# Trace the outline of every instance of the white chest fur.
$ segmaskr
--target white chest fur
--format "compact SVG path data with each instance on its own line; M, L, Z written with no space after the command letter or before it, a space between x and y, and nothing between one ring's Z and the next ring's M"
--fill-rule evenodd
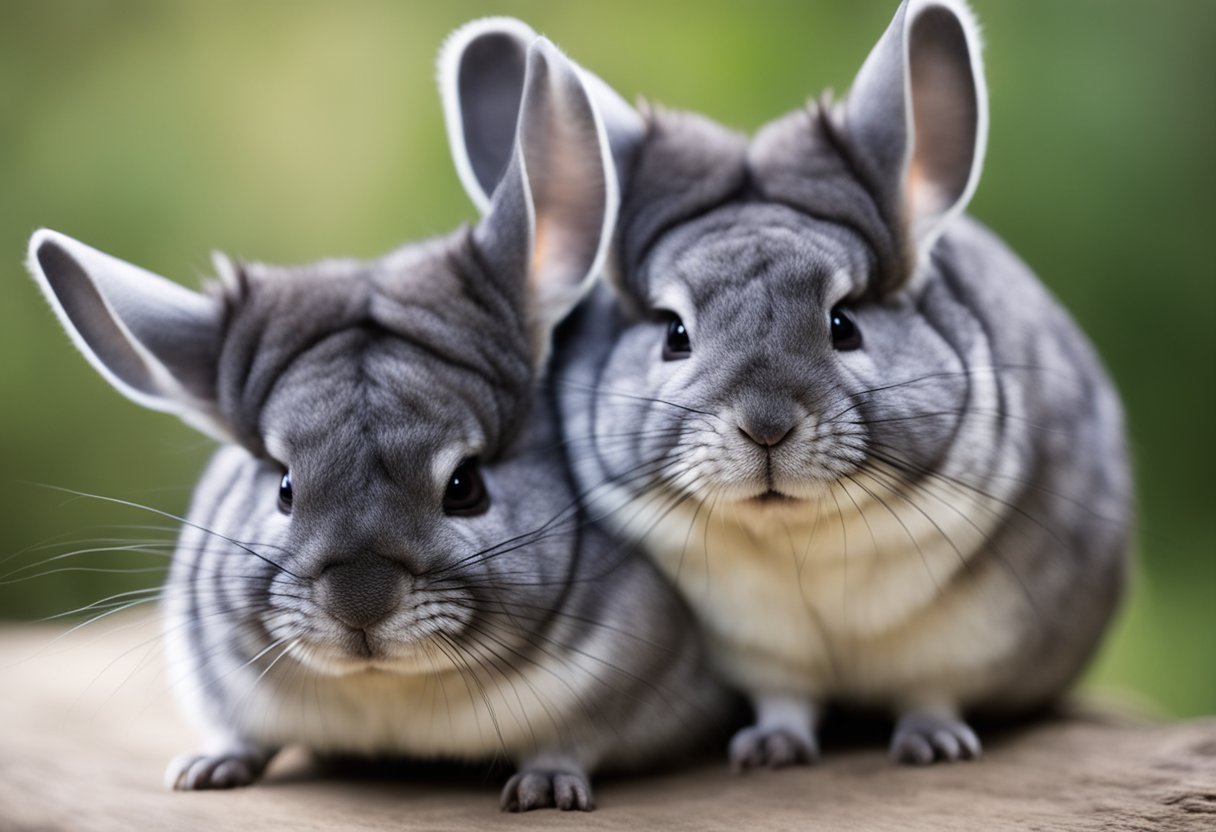
M302 744L317 751L483 760L504 755L518 763L555 749L588 756L580 763L593 766L599 745L587 741L580 732L609 732L609 727L587 721L584 703L602 692L604 662L611 657L608 635L593 635L576 651L555 656L551 662L521 660L511 667L500 657L467 644L457 666L452 663L453 648L434 652L434 673L408 674L371 670L341 675L318 674L302 664L276 660L281 651L270 650L262 662L247 662L222 654L215 656L211 670L216 676L209 684L200 678L195 660L181 650L169 651L181 673L177 692L190 715L211 745L223 748L227 739L251 740L269 747ZM226 704L222 715L211 709L218 692ZM207 685L222 684L223 692Z
M525 673L508 681L487 678L473 679L451 671L423 677L404 677L390 673L370 671L341 677L317 677L292 685L289 677L284 685L267 687L242 710L247 716L247 729L282 743L301 743L314 749L369 754L381 753L483 759L503 752L525 759L545 747L554 747L567 731L563 698L570 695L546 673Z
M727 506L688 505L666 513L648 507L665 504L656 494L630 502L624 491L612 497L620 509L609 512L623 531L639 539L694 606L704 624L717 665L731 681L752 693L790 693L820 698L841 697L884 703L966 699L969 689L982 687L986 670L1014 648L1021 595L1004 585L1010 576L990 569L972 571L974 556L1002 517L997 500L943 481L900 496L884 486L883 471L840 484L820 502Z

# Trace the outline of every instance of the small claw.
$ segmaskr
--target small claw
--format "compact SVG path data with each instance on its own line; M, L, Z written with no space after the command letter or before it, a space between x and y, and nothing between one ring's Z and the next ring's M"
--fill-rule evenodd
M901 739L892 749L892 755L897 762L918 765L926 765L933 762L934 754L933 750L927 739L918 734L909 734Z
M167 767L164 779L165 786L172 790L183 790L185 786L184 779L191 765L198 759L198 755L188 754L182 754L174 758Z
M211 774L211 781L216 788L226 788L251 782L254 778L247 761L240 759L226 759L217 764Z
M518 784L522 777L522 773L516 772L508 781L500 795L500 810L508 812L519 812L519 805L517 793Z
M956 732L955 736L959 741L964 752L962 756L963 759L976 760L982 756L982 746L978 737L970 727L964 723L960 723Z
M951 762L958 761L961 755L961 743L949 732L942 729L933 733L931 737L931 743L941 759Z
M565 811L577 810L582 811L590 811L593 807L589 790L582 778L570 774L562 773L554 776L553 782L555 803L558 808Z
M185 776L185 790L197 790L210 787L209 776L214 767L213 759L206 757L199 757L192 763Z

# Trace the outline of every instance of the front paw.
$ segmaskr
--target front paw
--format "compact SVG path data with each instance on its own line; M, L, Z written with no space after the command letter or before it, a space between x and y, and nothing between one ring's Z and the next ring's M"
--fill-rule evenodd
M901 717L895 729L890 748L891 759L897 762L919 765L927 765L935 762L977 759L981 756L981 744L976 734L966 723L955 717L924 713L910 713Z
M527 769L514 774L503 789L500 802L501 810L512 812L523 812L544 808L555 808L565 811L590 811L594 809L591 789L584 775L569 770Z
M166 769L165 782L169 788L182 791L232 788L250 785L261 776L269 760L269 754L247 750L235 750L212 755L198 754L183 754L174 759Z
M754 725L736 732L730 743L729 756L732 768L736 773L762 767L777 769L797 765L805 765L815 762L820 755L815 737L800 734L787 728Z

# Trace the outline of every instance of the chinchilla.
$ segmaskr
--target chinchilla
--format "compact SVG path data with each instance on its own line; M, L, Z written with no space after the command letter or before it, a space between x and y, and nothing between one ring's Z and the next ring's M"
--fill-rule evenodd
M988 132L988 104L975 19L961 0L911 0L902 4L841 102L825 96L745 137L697 114L633 108L583 69L608 123L624 195L605 288L594 293L558 335L556 377L566 433L589 508L643 544L698 611L720 673L752 698L756 721L731 740L730 758L738 769L813 760L822 710L833 701L891 711L897 720L890 748L893 759L917 763L977 757L981 744L964 719L972 713L1021 713L1050 702L1075 679L1100 640L1122 595L1132 522L1132 491L1120 400L1084 335L1028 269L991 231L962 213L978 183ZM441 79L457 168L474 199L483 204L505 156L493 123L518 102L521 22L485 21Z
M165 627L174 687L204 739L203 751L175 759L166 778L178 790L221 788L252 783L280 747L296 743L322 753L511 761L518 769L501 794L504 809L592 809L588 773L603 767L633 767L676 755L711 733L729 703L705 665L694 620L683 601L648 559L579 516L543 374L552 327L578 300L603 259L615 215L617 191L599 115L572 67L546 40L526 51L518 143L486 216L478 225L365 262L338 259L292 268L216 261L221 282L198 294L49 230L38 231L30 243L30 268L77 346L102 375L137 404L174 413L225 443L205 471L184 524L168 582Z

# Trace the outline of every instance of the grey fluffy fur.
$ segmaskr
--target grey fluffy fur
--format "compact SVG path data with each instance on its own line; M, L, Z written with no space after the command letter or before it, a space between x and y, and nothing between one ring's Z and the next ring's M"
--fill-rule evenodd
M203 752L176 759L166 777L176 789L222 788L254 781L279 747L300 743L316 751L510 761L520 768L503 791L503 808L591 809L589 771L649 764L680 753L714 730L727 698L704 672L698 636L685 606L648 560L611 538L580 514L563 458L554 412L541 381L552 321L573 303L611 225L612 190L591 105L564 58L543 42L530 52L521 144L486 219L474 228L403 248L375 261L334 260L293 268L219 262L223 283L197 295L53 232L38 232L31 243L31 268L85 356L125 393L143 404L178 413L229 442L217 452L197 488L171 568L165 623L174 687L205 740ZM451 472L465 459L478 459L490 504L474 516L451 516L442 509ZM566 155L524 159L569 127L582 145ZM568 199L551 177L559 161L579 173L580 189ZM533 253L534 219L547 227L549 249ZM290 514L280 502L280 479L291 470Z
M699 115L653 109L610 128L624 193L610 279L566 324L557 345L563 425L591 511L642 542L698 610L721 674L753 697L758 721L732 741L731 758L739 767L813 759L819 709L833 700L888 708L899 718L891 754L919 763L978 756L980 743L961 718L966 712L1027 710L1049 702L1077 677L1104 632L1121 595L1131 526L1131 484L1120 400L1085 337L1024 264L982 224L961 215L982 167L987 114L977 30L968 8L956 0L913 0L902 5L843 102L823 100L769 124L750 139ZM829 320L840 306L851 314L863 338L860 350L835 350ZM663 360L665 334L672 312L687 326L692 352L684 361ZM504 152L466 139L453 147L457 154ZM520 23L491 35L522 48ZM493 182L464 175L474 197ZM448 97L449 114L478 101ZM493 170L483 157L462 170ZM621 111L615 93L604 112ZM474 76L459 91L477 90Z

